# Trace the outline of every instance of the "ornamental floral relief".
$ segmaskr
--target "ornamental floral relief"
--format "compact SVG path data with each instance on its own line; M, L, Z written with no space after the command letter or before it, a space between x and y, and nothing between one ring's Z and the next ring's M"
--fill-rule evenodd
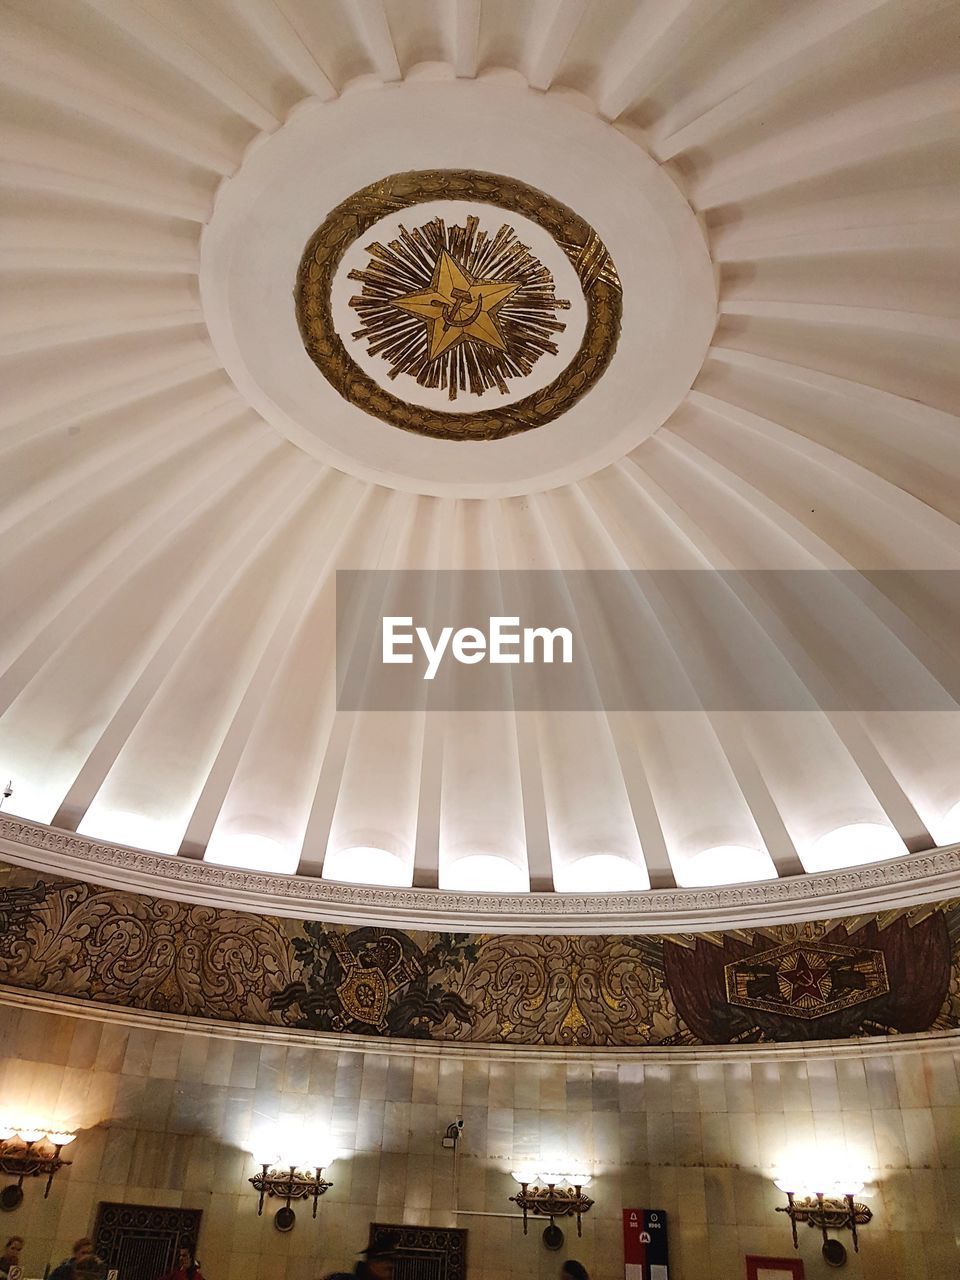
M470 991L480 999L479 1008L489 1030L501 1041L517 1043L551 1043L559 1045L639 1045L665 1041L679 1032L677 1013L664 986L662 963L655 947L644 948L643 939L588 937L494 937L483 940L477 960L466 973Z
M29 908L16 896L0 952L0 979L22 987L172 1013L260 1023L281 1022L268 1008L267 992L277 983L290 980L292 958L289 942L275 920L97 888L81 883L31 886ZM7 889L3 896L24 894L22 889Z
M954 945L953 962L950 969L948 988L940 1019L944 1027L960 1027L960 902L946 904L943 912L947 928Z

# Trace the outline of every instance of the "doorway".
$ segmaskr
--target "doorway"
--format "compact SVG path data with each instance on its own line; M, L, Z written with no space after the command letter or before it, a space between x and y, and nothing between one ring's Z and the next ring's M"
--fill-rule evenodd
M120 1280L157 1280L175 1267L178 1250L183 1242L196 1248L202 1211L186 1209L100 1202L94 1236L95 1251L106 1263L108 1270L116 1270Z
M373 1223L370 1228L369 1246L388 1245L396 1251L395 1280L465 1280L467 1230Z

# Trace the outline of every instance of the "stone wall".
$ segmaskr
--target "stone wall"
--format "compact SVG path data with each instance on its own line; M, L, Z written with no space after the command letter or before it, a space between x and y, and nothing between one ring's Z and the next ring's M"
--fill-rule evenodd
M861 1253L845 1269L849 1280L955 1275L960 1259L960 1046L952 1036L818 1046L599 1052L487 1049L340 1038L299 1031L211 1027L166 1015L136 1015L67 1005L7 989L0 1004L0 1090L4 1112L82 1130L46 1202L37 1183L0 1229L26 1235L25 1275L40 1276L46 1263L65 1257L73 1238L92 1229L99 1200L202 1208L199 1252L207 1280L312 1280L352 1262L372 1220L468 1227L470 1280L515 1280L556 1276L563 1256L583 1259L595 1280L619 1280L622 1276L621 1207L664 1208L670 1221L671 1280L732 1280L743 1275L746 1252L792 1256L789 1229L770 1178L775 1167L800 1152L818 1149L825 1160L845 1154L875 1171L874 1220L863 1232ZM320 1127L346 1155L332 1166L333 1189L322 1199L316 1223L302 1207L292 1234L280 1236L248 1183L257 1133L285 1117ZM535 1225L524 1239L519 1218L454 1216L454 1209L512 1214L510 1169L517 1161L553 1154L595 1167L594 1207L584 1220L583 1240L567 1229L569 1253L547 1254ZM452 1156L439 1145L443 1129L460 1113L465 1121L456 1206ZM833 1274L820 1263L815 1232L800 1229L808 1279Z

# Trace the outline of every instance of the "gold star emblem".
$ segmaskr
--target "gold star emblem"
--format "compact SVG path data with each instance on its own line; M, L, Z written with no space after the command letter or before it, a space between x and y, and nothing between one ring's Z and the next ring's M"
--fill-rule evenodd
M500 351L506 351L506 345L497 323L497 312L506 300L520 287L520 283L475 279L443 248L437 261L429 288L393 300L392 306L426 319L429 339L429 359L433 360L458 343L468 339L484 343Z

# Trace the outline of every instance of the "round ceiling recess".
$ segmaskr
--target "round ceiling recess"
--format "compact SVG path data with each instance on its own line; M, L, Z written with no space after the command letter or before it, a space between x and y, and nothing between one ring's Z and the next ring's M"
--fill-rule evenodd
M388 111L382 93L358 88L332 103L309 103L250 151L237 173L223 184L202 243L201 282L205 318L219 357L248 402L287 439L346 473L408 491L444 496L512 496L579 479L624 456L659 428L682 401L700 370L717 320L714 271L698 219L670 177L624 134L563 98L500 82L409 81L391 88Z

